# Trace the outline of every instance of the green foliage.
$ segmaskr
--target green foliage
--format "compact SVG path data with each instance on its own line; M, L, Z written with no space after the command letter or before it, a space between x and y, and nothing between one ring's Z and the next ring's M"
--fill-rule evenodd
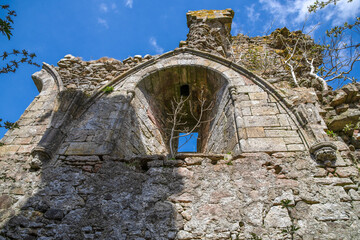
M36 53L30 53L24 49L20 51L15 49L12 50L8 52L4 51L0 56L3 62L4 66L0 67L0 74L3 73L15 72L21 63L26 63L39 67L41 66L36 63L32 61L36 57ZM0 10L5 11L6 13L4 18L0 18L0 33L6 36L9 41L12 35L13 25L13 19L16 15L16 11L10 10L10 5L0 5Z
M102 90L103 92L108 94L114 91L114 87L112 86L108 86L106 87Z
M8 60L8 62L5 67L1 67L0 70L0 74L3 73L16 72L17 69L21 63L27 63L35 66L40 67L40 65L32 61L36 57L36 53L30 53L26 50L24 49L21 51L14 49L13 48L12 52L8 52L4 51L2 55L0 55L0 57L4 62L4 60ZM12 57L12 59L8 58Z
M256 48L254 49L249 49L247 52L248 60L251 65L252 68L255 69L257 68L259 64L259 61L258 56L259 52Z
M17 124L16 122L14 123L8 121L5 121L3 124L2 121L4 120L0 119L0 128L2 127L9 130L10 129L12 129L19 128L18 122Z
M336 80L338 81L338 88L346 81L356 82L357 80L352 72L354 67L354 64L359 61L360 52L359 51L360 44L359 42L353 42L353 38L356 41L358 40L356 36L360 29L360 17L356 17L350 22L345 22L335 26L325 32L324 44L323 54L323 65L316 73L322 78L327 80L328 82ZM330 5L336 5L340 1L352 2L354 0L317 0L307 8L310 13L314 13L318 10L320 10ZM347 43L349 38L351 41Z
M326 134L330 137L332 138L336 138L337 136L338 135L331 130L326 130Z
M354 130L354 125L350 123L351 124L346 124L343 129L343 132L346 134L352 134Z
M262 240L262 238L257 236L255 233L250 233L251 235L251 240Z
M282 208L286 208L286 209L294 207L290 205L291 201L292 200L287 199L283 199L282 201L281 199L281 204Z
M4 35L6 35L9 40L12 35L12 34L13 26L12 28L13 21L12 17L14 17L16 16L16 12L12 10L10 10L10 6L8 5L0 5L0 8L4 11L6 11L6 15L4 19L0 19L0 32Z
M289 209L294 207L293 205L289 205L291 204L291 200L287 199L283 199L282 201L281 199L281 204L282 208L286 208L286 209L288 213L292 223L294 222L294 220ZM286 234L290 234L292 240L294 239L294 235L296 231L300 229L300 227L298 227L293 224L291 225L282 230L282 233Z
M282 230L282 233L286 234L290 234L292 238L296 231L300 229L301 228L294 225L291 225Z
M319 9L323 9L324 8L328 5L332 3L335 5L336 5L336 2L340 1L338 0L332 0L322 1L316 0L313 4L308 7L308 11L311 12L315 12ZM351 2L354 0L347 0L347 2Z

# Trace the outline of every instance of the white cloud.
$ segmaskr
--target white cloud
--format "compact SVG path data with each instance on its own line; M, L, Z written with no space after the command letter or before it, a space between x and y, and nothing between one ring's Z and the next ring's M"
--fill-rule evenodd
M349 3L346 1L338 1L336 7L333 7L333 8L335 12L335 17L333 20L332 24L334 25L338 25L343 23L346 21L355 19L355 17L359 16L360 10L360 1L353 1Z
M232 23L232 34L234 35L238 35L241 31L240 24L239 24L234 21Z
M252 4L249 8L249 6L246 7L247 13L248 18L253 22L257 21L259 19L260 15L260 13L256 12L255 9L255 4Z
M106 20L102 18L98 18L98 23L104 27L104 28L109 29L109 26L107 20Z
M111 9L114 10L118 9L117 8L117 5L114 3L111 4Z
M108 7L105 3L101 3L99 9L100 7L100 11L105 13L108 12Z
M259 0L259 3L261 3L264 11L269 12L274 18L277 22L283 25L297 26L298 27L304 23L308 19L309 15L308 10L308 6L314 3L314 0L291 0L287 1L273 0ZM360 1L353 1L349 3L347 0L338 1L336 5L330 4L323 9L318 11L314 16L324 21L329 21L333 26L341 24L348 20L354 19L360 12ZM248 9L248 16L253 13Z
M133 0L125 0L125 6L128 6L126 7L132 8L133 6Z
M153 47L157 54L162 54L164 51L164 49L157 44L157 40L153 37L152 36L149 40L150 45Z
M286 19L289 13L288 14L287 10L284 5L283 5L279 2L276 0L259 0L259 4L260 2L263 6L263 8L264 10L269 12L275 18L277 22L281 24L286 25Z

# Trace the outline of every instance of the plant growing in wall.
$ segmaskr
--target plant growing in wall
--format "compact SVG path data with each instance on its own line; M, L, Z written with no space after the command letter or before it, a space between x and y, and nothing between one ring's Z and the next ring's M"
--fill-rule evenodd
M252 233L251 234L251 240L262 240L262 238L258 236L256 235L258 234Z
M112 86L109 86L105 87L102 91L107 94L108 94L114 91L114 87Z
M283 199L282 201L281 199L281 206L286 209L291 220L291 225L282 230L282 233L286 235L290 235L291 239L292 240L294 240L295 233L301 228L294 225L294 218L292 216L290 209L293 208L293 205L291 205L291 200L287 199Z
M6 129L10 129L19 128L19 127L18 123L11 123L13 122L5 121L2 125L2 121L3 121L0 117L0 128L2 127Z
M335 133L331 130L326 130L326 134L330 137L334 139L336 139L337 135L336 133Z
M350 123L351 124L346 124L343 129L343 132L348 136L352 136L355 129L355 126L354 125Z

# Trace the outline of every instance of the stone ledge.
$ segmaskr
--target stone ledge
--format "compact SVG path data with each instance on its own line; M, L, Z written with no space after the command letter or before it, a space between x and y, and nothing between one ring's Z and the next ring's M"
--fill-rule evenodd
M354 185L354 184L352 180L348 178L338 178L334 177L332 178L314 178L315 183L321 184L324 185L330 185L341 186L350 185Z

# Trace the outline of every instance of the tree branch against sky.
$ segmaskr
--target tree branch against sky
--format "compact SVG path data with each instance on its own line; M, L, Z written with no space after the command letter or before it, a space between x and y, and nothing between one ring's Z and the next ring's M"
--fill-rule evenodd
M360 59L359 42L360 18L356 16L348 22L348 21L338 25L332 26L332 28L326 31L326 35L323 39L321 45L323 48L323 63L316 73L312 64L313 60L309 60L305 55L306 62L310 64L311 68L311 75L324 81L329 83L338 80L336 84L337 86L341 86L348 81L354 82L358 80L353 76L352 72L355 66ZM336 5L340 0L336 0L318 1L318 0L308 7L309 13L314 13L331 5ZM343 0L342 2L350 3L354 0Z
M171 102L171 112L166 115L168 115L166 120L170 127L168 130L169 134L169 146L171 158L175 158L175 156L179 149L191 139L192 135L196 130L200 128L201 124L203 124L211 121L215 118L205 118L212 110L214 106L214 102L207 102L203 91L201 91L200 97L197 98L196 102L189 101L190 95L186 97L181 96L179 100L174 98ZM189 114L185 110L186 106L190 110L190 114L194 121L194 122L190 127L188 122L183 119ZM186 138L187 136L191 136L179 147L174 141L180 138ZM194 104L199 106L198 112L194 113L192 109Z
M0 55L1 61L0 70L0 74L8 73L12 72L16 72L20 64L25 63L39 67L41 67L37 63L33 62L34 57L36 57L36 53L29 53L26 49L20 50L22 51L14 49L10 51L3 51ZM17 16L15 11L10 9L10 5L0 5L1 14L0 23L0 33L5 36L10 40L13 35L12 31L14 30L13 25L14 24L13 17ZM2 13L5 13L5 16L3 17Z
M10 73L11 72L15 72L21 63L28 63L28 64L40 67L37 63L33 62L33 58L36 57L35 53L30 53L24 49L20 51L15 49L14 48L11 52L3 51L0 56L1 60L0 70L0 74ZM17 16L15 11L10 9L10 5L0 5L1 14L0 23L0 33L5 36L9 41L13 35L12 31L14 30L13 25L14 24L13 17ZM2 125L2 119L0 119L0 128L11 129L19 127L17 123L13 123L6 120ZM5 16L3 17L2 13L5 13Z
M296 39L296 44L290 44L284 43L289 54L285 56L281 56L282 61L288 70L295 87L297 84L296 66L308 65L308 77L317 79L321 84L323 90L327 90L329 85L334 88L338 88L347 83L356 81L359 74L359 49L360 44L359 25L360 1L338 0L317 1L311 0L293 0L289 1L275 0L259 0L260 8L258 5L257 9L263 12L267 12L275 21L273 29L286 27L292 31L301 29L303 33L308 34L315 40L316 46L306 46L307 39ZM245 31L245 28L241 33L251 36L253 33ZM254 11L250 11L248 17L254 17ZM261 21L261 18L254 18L254 21ZM312 54L320 50L322 54ZM253 4L250 6L255 9L257 5ZM235 23L237 27L241 24ZM301 38L305 36L297 35ZM301 57L299 52L303 52ZM319 66L320 62L324 63ZM264 30L268 24L266 24Z

